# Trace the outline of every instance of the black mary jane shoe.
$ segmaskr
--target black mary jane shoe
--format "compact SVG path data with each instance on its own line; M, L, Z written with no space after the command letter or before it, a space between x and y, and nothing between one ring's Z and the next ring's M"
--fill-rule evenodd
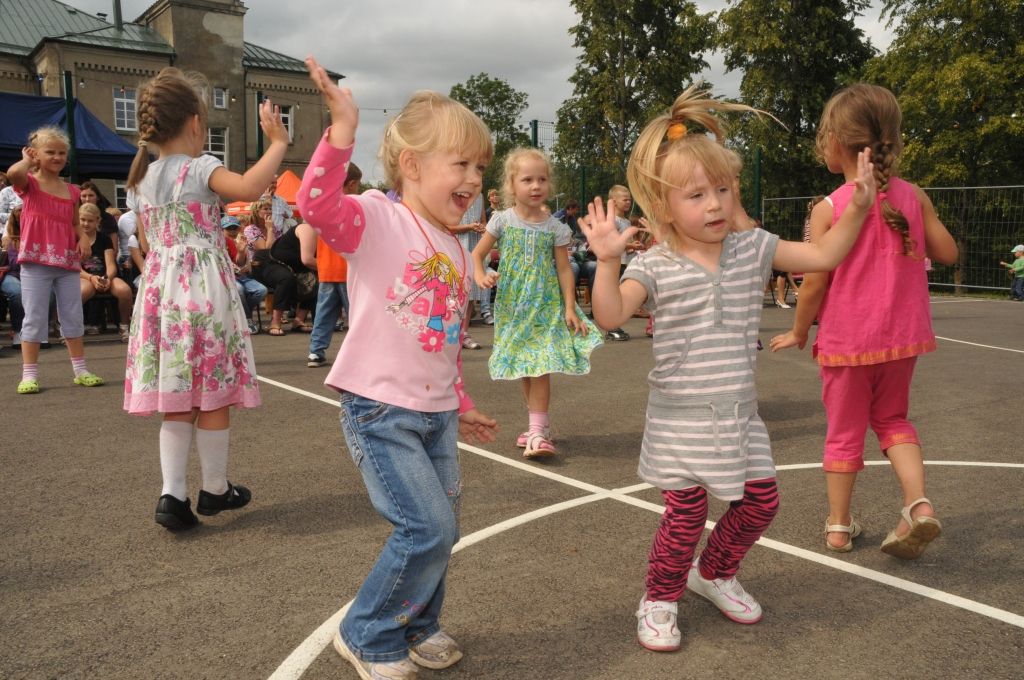
M160 496L156 507L155 516L155 522L171 531L190 529L199 524L199 518L192 512L189 499L182 501L169 494Z
M246 487L239 485L233 485L229 482L227 491L222 494L212 494L204 490L200 492L197 505L197 513L208 516L215 515L224 510L238 509L248 504L252 496L251 491Z

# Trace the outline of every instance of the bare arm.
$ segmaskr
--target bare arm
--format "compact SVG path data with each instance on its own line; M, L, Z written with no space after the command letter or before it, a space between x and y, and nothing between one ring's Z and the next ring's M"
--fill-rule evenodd
M487 272L487 267L485 263L485 257L489 256L490 252L498 241L490 232L485 232L481 237L481 239L474 249L472 254L474 265L474 278L477 285L483 288L489 289L494 287L497 283L499 276L497 272Z
M243 174L235 173L222 167L218 168L210 175L209 188L227 201L244 200L251 201L259 197L269 184L283 159L289 143L288 134L281 121L279 107L272 107L269 99L262 103L259 110L260 126L272 142L258 162Z
M33 150L29 147L23 147L22 152L22 159L11 166L7 171L8 181L15 189L20 191L24 190L28 182L28 175L35 163L35 158Z
M638 281L628 279L619 284L620 257L638 229L633 226L619 233L615 225L614 201L610 201L606 211L599 196L589 205L587 216L579 221L588 241L590 249L597 257L598 261L592 288L592 306L595 321L602 329L614 329L626 322L647 299L647 291Z
M314 271L317 271L316 253L317 241L317 236L310 224L302 223L295 227L296 232L300 245L300 259L305 266Z

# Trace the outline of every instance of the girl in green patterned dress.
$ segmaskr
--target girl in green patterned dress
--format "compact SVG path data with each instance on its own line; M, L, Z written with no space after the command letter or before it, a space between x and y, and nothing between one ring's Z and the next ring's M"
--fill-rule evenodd
M551 372L582 376L590 371L589 354L602 343L601 333L576 304L574 278L569 264L568 248L571 238L570 228L544 210L551 190L551 168L547 156L539 150L523 148L510 153L505 161L503 189L506 204L512 203L512 208L494 212L473 254L475 262L474 276L479 287L492 288L501 280L494 305L495 337L489 367L492 379L520 379L529 413L529 429L518 436L517 443L526 458L549 457L557 452L551 441L548 414ZM499 242L501 255L498 273L485 268L484 259Z

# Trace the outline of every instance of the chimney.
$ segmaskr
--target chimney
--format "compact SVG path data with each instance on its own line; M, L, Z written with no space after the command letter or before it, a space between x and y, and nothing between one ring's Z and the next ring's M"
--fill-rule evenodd
M120 0L113 0L113 7L114 25L117 30L123 30L123 24L122 17L121 4Z

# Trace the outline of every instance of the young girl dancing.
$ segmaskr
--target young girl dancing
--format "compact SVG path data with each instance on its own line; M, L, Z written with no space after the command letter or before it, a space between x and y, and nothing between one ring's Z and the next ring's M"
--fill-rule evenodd
M896 161L902 148L901 113L895 96L883 87L857 83L835 94L825 106L817 136L817 149L830 171L843 174L847 182L812 209L811 240L820 240L835 229L834 224L850 200L857 171L857 149L870 147L880 193L857 243L846 260L829 275L806 275L803 281L792 331L771 339L771 351L806 344L809 329L820 308L820 325L812 351L820 366L823 399L828 423L823 459L830 512L825 523L826 549L847 553L862 529L850 514L856 474L863 468L864 436L870 423L904 493L901 520L881 544L882 551L903 559L916 559L942 531L925 491L925 476L920 441L908 417L910 387L917 356L937 348L931 324L925 257L947 264L955 263L959 248L936 214L932 204L923 190L895 176Z
M21 218L21 238L18 256L24 313L21 347L23 366L22 378L17 387L17 394L39 393L38 356L41 343L47 342L50 291L55 291L58 317L72 363L75 384L90 387L102 385L103 380L88 370L84 354L84 321L79 285L80 261L92 254L82 235L78 219L79 188L66 182L59 176L67 161L69 142L62 130L45 126L31 133L28 146L22 149L22 159L8 169L8 179L23 203Z
M505 202L514 207L494 213L473 253L476 283L489 290L501 279L494 307L495 329L493 350L488 362L492 379L521 379L529 416L529 429L517 437L517 446L522 447L526 458L548 457L556 453L549 430L550 373L585 374L590 370L589 354L602 343L601 334L576 303L574 277L569 264L568 247L572 238L569 227L543 210L550 191L551 167L546 155L539 150L522 148L512 151L505 160L503 191ZM483 261L500 240L501 256L498 272L487 272Z
M223 200L252 200L267 186L283 157L289 138L278 114L266 100L259 109L261 127L271 142L263 157L242 176L226 170L218 159L202 154L206 137L206 108L195 83L178 69L166 68L139 90L138 114L139 148L126 184L134 193L134 209L141 217L140 242L149 248L133 315L127 355L124 409L134 414L164 413L159 439L163 488L154 513L157 523L171 530L186 529L198 524L187 493L187 464L194 432L204 478L196 507L200 514L210 515L244 506L252 499L249 489L226 480L231 406L255 407L260 401L249 334L220 223L220 207ZM156 152L159 159L150 164L149 153Z
M331 125L306 168L297 201L303 216L328 246L347 258L351 308L350 329L325 383L340 391L342 429L352 458L360 470L373 506L394 528L333 638L336 651L353 665L361 678L415 678L418 664L432 669L451 667L463 653L439 623L451 550L459 537L458 515L461 489L457 436L485 442L494 440L495 421L477 411L463 388L460 355L472 264L467 252L445 225L456 225L481 189L483 172L492 155L491 135L481 120L461 104L435 92L419 91L387 126L379 154L388 182L403 198L395 203L377 190L345 195L342 190L358 124L358 110L349 89L340 89L313 58L307 58L310 75L330 110Z
M661 489L666 507L650 553L645 592L637 614L639 643L650 650L669 651L680 647L676 602L687 587L714 603L731 621L755 624L763 614L760 606L735 579L742 558L771 522L779 505L768 433L757 412L754 371L762 292L772 267L812 271L833 268L853 245L875 192L867 153L860 155L856 194L835 229L817 244L789 243L761 229L734 232L734 176L723 142L723 129L710 110L753 110L748 107L709 99L693 86L678 97L669 112L656 118L644 129L632 153L627 172L630 187L659 243L629 265L619 284L619 258L638 229L616 230L613 205L606 210L599 199L592 204L584 228L598 262L593 301L594 316L601 328L616 328L643 305L658 316L658 329L653 346L655 365L648 378L651 387L639 467L640 477ZM707 492L731 504L711 534L698 562L693 558L708 512Z

